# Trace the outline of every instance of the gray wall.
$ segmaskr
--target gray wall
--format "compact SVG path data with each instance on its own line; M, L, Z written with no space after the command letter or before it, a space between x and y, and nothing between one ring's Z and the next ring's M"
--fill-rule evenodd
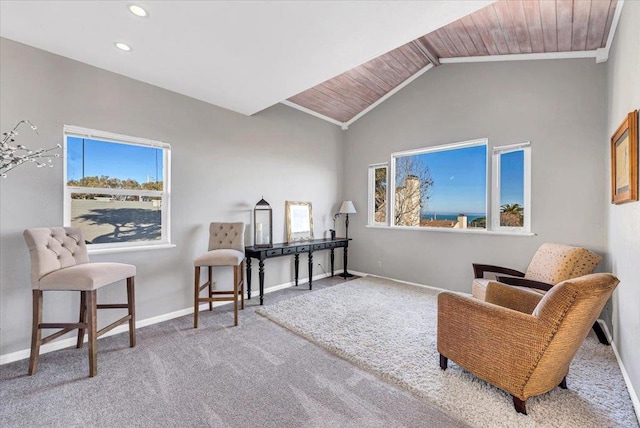
M592 59L442 65L428 72L350 127L347 134L344 198L352 198L362 214L354 215L349 229L354 239L349 264L355 270L469 293L472 280L472 262L496 264L524 270L541 242L558 242L584 246L606 257L606 228L604 214L608 177L602 163L607 151L605 146L606 102L605 65L596 65ZM475 139L488 136L490 146L532 141L532 229L534 237L508 236L366 228L367 165L388 160L392 152Z
M614 338L621 357L636 393L640 392L640 342L639 338L640 320L640 202L632 202L620 205L612 205L608 203L608 245L611 255L608 267L621 281L614 295ZM607 66L608 106L607 135L611 136L629 111L640 109L640 32L637 25L640 20L640 2L625 2ZM602 166L610 172L608 139L602 144L607 147L607 155Z
M19 119L29 119L39 127L39 137L24 127L17 141L31 147L48 147L61 142L63 125L68 124L168 142L172 145L172 238L177 247L172 249L93 256L92 261L115 261L135 264L137 268L137 315L140 320L187 308L192 304L192 259L206 250L209 221L251 221L251 209L262 196L271 203L274 211L274 240L284 240L284 200L304 200L313 202L315 235L320 238L332 225L331 215L337 210L342 182L342 131L337 127L283 106L275 106L250 118L174 93L1 38L0 50L1 78L0 126L3 132L10 130ZM62 164L60 160L53 169L37 169L28 164L19 167L0 183L0 301L0 355L28 348L30 339L31 301L29 256L21 233L27 227L63 225L63 183ZM73 293L45 293L45 321L72 321L77 315L78 297ZM284 258L267 261L266 287L292 281L292 259ZM123 287L111 287L100 291L99 299L112 300L124 299ZM313 257L327 268L329 255L322 252ZM221 284L230 278L230 269L221 269ZM104 325L115 315L103 314L100 324ZM257 290L257 275L253 275L253 290ZM300 276L307 276L304 267Z

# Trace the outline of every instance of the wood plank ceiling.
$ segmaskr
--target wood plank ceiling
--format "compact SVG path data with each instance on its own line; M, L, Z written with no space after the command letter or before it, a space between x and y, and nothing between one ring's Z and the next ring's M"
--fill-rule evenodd
M438 67L441 59L480 57L485 56L523 54L543 54L563 52L593 51L606 46L618 0L501 0L346 72L294 96L286 101L341 123L347 123L430 64Z

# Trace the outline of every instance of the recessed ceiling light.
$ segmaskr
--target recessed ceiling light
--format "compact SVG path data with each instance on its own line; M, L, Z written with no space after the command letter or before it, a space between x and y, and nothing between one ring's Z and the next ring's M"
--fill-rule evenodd
M130 5L129 8L130 12L137 16L142 17L146 17L148 14L146 10L141 7L137 5Z
M116 42L115 45L117 48L123 51L127 52L131 51L131 47L128 45L122 42Z

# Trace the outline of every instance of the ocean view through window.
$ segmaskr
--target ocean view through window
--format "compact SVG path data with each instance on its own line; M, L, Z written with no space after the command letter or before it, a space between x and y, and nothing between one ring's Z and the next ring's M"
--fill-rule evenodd
M65 126L65 196L64 213L65 225L81 228L90 248L106 248L154 245L170 243L169 230L169 176L170 146L166 143L70 126Z
M531 235L531 194L530 190L531 174L530 142L493 147L490 158L487 138L475 140L392 153L390 163L369 164L369 202L368 225L420 229L443 229L523 234Z
M408 227L466 228L486 229L487 185L487 141L483 139L466 142L392 154L392 167L394 180L394 208L393 225Z

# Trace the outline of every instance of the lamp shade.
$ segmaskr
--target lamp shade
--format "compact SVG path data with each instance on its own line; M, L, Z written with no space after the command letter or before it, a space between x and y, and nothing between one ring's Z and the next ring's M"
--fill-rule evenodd
M350 214L357 213L356 209L352 201L343 201L343 202L339 210L339 213L346 214Z

